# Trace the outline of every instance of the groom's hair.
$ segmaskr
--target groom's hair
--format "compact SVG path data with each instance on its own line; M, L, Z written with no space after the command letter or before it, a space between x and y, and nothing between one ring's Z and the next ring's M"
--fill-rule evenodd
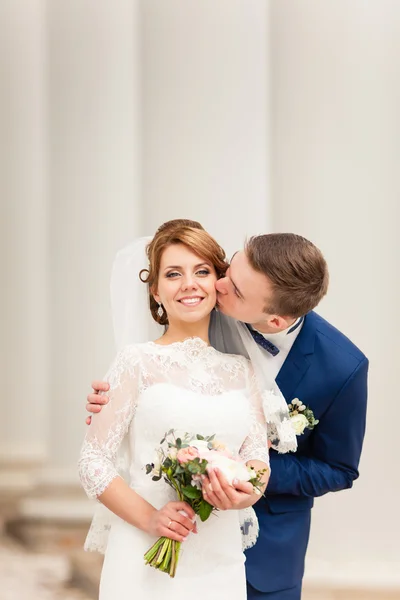
M265 275L272 284L273 293L265 307L265 313L297 318L306 314L315 308L328 291L329 276L327 264L321 252L313 243L301 236L291 233L275 233L256 236L249 239L246 244L245 251L248 259L253 269Z

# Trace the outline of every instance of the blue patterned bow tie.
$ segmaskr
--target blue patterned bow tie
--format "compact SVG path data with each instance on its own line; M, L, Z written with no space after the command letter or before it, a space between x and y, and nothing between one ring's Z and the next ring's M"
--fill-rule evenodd
M268 352L273 356L277 356L279 354L280 350L274 344L269 341L261 334L253 329L247 324L248 329L256 343L266 350Z

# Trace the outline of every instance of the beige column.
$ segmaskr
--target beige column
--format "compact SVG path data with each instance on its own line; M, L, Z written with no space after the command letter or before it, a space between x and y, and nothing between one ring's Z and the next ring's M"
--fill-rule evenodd
M69 534L80 545L93 509L78 483L77 461L85 430L85 400L93 377L102 378L115 354L109 302L109 285L112 260L117 250L140 232L140 187L139 110L140 102L138 2L127 0L120 2L73 0L66 2L56 0L47 3L49 159L49 308L48 312L50 356L47 442L48 460L40 475L38 493L22 502L21 512L28 521L46 531L48 525L56 524L60 543L64 543L64 526L78 525L78 539ZM36 543L28 533L23 532L29 543Z
M1 209L0 257L2 268L2 290L0 296L0 306L2 325L1 344L2 378L0 433L0 490L16 493L30 489L34 482L33 471L46 458L47 446L46 441L49 362L47 242L48 222L47 167L46 59L45 4L43 0L34 0L28 3L21 0L4 0L0 7L0 52L2 65L0 75L0 183Z
M109 283L112 260L116 251L139 232L140 208L140 187L139 110L140 103L138 2L129 0L116 3L74 0L67 2L48 2L50 144L51 148L50 177L51 207L50 211L51 327L51 370L50 480L76 481L76 461L84 433L85 399L93 376L102 377L114 355L114 345L109 307Z

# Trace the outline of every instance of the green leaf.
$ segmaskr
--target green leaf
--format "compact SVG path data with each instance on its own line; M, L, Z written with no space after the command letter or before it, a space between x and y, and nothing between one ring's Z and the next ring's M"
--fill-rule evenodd
M208 519L212 512L214 507L210 504L207 502L203 500L200 504L199 509L199 513L198 513L202 522L206 521Z
M185 469L178 463L175 469L175 475L177 475L181 474L185 472Z
M206 459L202 459L199 465L200 467L200 474L205 474L207 468L208 462Z
M162 474L160 473L161 474L157 476L153 476L152 478L152 482L153 481L157 482L158 481L162 478Z
M188 465L188 471L193 474L198 474L201 472L201 468L200 464L199 459L195 459L195 460L190 462Z
M197 440L204 440L204 437L202 435L198 434L196 436Z
M146 467L146 473L147 475L150 474L153 469L153 466L155 466L151 464L147 464Z
M202 494L200 490L195 487L191 486L187 486L182 488L181 492L182 491L186 498L193 499L197 499L202 497Z

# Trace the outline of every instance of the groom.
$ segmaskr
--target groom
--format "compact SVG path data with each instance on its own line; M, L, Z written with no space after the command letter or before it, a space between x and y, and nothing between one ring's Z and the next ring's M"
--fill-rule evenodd
M255 341L269 359L277 383L288 403L296 397L311 410L319 423L312 431L307 429L298 439L298 451L291 454L280 454L270 450L271 474L266 495L255 505L260 527L260 534L256 545L246 552L247 592L249 600L300 600L305 556L309 537L311 514L314 498L332 492L350 488L357 476L365 428L368 360L349 339L313 311L327 291L328 283L327 265L321 253L311 242L296 234L268 234L250 238L244 249L235 254L225 277L217 282L219 312L215 315L210 332L210 340L219 339L217 349L232 353L245 353L239 341L230 337L230 328L224 329L225 321L233 318L249 324ZM97 413L106 399L91 393L87 410ZM106 383L93 383L95 391L109 389ZM191 222L191 226L202 228L197 222Z

